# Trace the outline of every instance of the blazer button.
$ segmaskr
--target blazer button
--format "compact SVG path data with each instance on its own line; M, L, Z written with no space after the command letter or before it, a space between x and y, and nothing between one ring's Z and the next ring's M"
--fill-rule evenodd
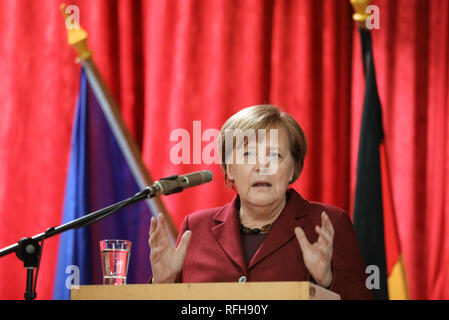
M245 276L241 276L238 281L238 282L242 283L246 282L246 277Z

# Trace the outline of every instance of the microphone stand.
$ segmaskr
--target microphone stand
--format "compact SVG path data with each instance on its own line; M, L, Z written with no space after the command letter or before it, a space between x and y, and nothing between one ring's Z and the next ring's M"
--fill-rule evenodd
M22 238L20 241L0 250L0 257L15 252L17 257L24 262L24 266L27 270L26 289L24 296L25 300L34 300L36 297L36 284L44 240L51 237L66 231L88 226L101 220L111 215L117 211L134 203L154 197L157 193L157 187L151 186L146 188L142 191L129 198L111 205L107 207L91 213L66 223L57 227L51 227L44 232L31 237ZM36 269L36 275L33 280L34 269ZM39 240L42 243L39 245Z

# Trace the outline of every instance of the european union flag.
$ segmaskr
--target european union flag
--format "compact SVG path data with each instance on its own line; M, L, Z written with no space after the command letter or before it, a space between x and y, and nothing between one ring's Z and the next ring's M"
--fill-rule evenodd
M81 72L80 92L76 108L75 121L73 129L69 167L64 204L63 223L65 223L130 197L144 188L144 180L140 174L128 145L107 104L98 83L88 67L84 66ZM149 200L134 204L121 210L109 217L90 226L66 232L61 235L59 248L54 295L54 299L70 299L70 287L73 283L74 269L79 270L79 285L102 284L102 274L99 241L105 239L122 239L132 241L132 246L128 272L127 283L146 283L151 274L149 257L148 234L151 216L157 214L155 205Z

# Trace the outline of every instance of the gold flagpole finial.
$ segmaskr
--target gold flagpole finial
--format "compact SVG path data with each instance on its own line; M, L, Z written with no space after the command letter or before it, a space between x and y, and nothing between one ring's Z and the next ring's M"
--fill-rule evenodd
M80 60L84 60L88 59L92 57L92 53L89 49L87 45L87 39L88 35L86 31L79 25L79 8L74 5L72 9L70 5L68 8L65 4L61 4L60 8L62 12L67 30L67 34L68 42L76 51ZM68 11L69 10L75 12L69 16Z
M365 27L365 23L367 19L368 19L370 15L366 13L366 9L369 5L370 0L350 0L350 2L353 8L355 13L352 15L354 21L358 22L359 26L364 27Z

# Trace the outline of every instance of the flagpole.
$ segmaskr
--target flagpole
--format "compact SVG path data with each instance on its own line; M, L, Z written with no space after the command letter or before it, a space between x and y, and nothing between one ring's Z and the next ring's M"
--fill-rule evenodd
M130 164L131 168L140 188L143 189L147 186L153 185L154 181L145 166L142 159L141 153L138 147L126 126L122 118L119 107L105 83L92 58L92 52L88 47L87 42L88 34L80 25L70 28L66 25L67 29L68 43L77 51L78 59L82 64L84 69L103 110L107 119L114 130L125 157ZM152 199L146 201L157 220L157 212L162 213L167 222L169 235L173 242L177 239L178 232L174 223L160 197L161 196L157 196ZM66 12L66 5L62 4L60 8L65 22L69 18Z
M353 8L354 12L353 17L352 15L353 20L357 22L360 28L364 29L368 29L366 27L366 21L369 17L370 16L366 11L367 7L369 6L370 0L349 0Z

